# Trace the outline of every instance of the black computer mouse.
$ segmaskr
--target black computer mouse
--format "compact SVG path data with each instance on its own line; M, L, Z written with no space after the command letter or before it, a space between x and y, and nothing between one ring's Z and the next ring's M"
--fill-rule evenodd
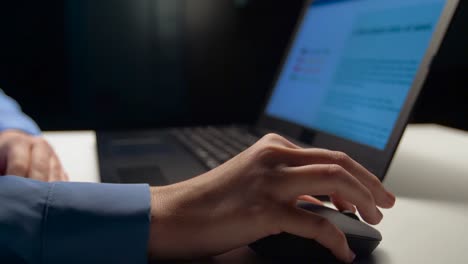
M310 261L316 261L320 263L326 263L339 262L329 250L313 240L285 233L270 236L259 240L249 245L257 254L271 260L287 261L289 262L294 259L295 263L303 261L310 263ZM307 210L320 215L326 218L344 232L350 247L356 255L358 259L369 256L374 251L381 241L382 237L379 231L368 225L360 221L357 216L342 213L330 208L313 204L300 202L298 206L303 209Z

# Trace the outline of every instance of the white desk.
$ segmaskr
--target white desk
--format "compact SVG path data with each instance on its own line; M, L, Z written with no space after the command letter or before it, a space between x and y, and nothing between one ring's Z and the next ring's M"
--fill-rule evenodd
M374 263L468 263L468 203L468 133L433 125L412 125L407 129L385 181L385 185L397 194L398 199L395 208L384 212L386 218L377 228L383 233L384 240L374 254ZM91 131L83 132L48 132L45 136L57 151L65 167L73 181L99 182L95 133ZM239 259L237 263L244 263L243 257L230 254ZM217 260L229 259L229 257L222 257Z

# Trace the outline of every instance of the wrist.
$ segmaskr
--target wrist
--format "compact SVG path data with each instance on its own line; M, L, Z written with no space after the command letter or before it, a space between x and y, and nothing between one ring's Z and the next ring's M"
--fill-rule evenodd
M203 236L211 225L207 224L207 217L210 213L208 208L210 207L205 200L200 203L200 196L203 191L199 181L193 179L189 181L167 186L159 187L153 187L150 189L151 195L151 215L149 249L149 258L154 260L157 259L188 259L210 254L209 248L204 247L202 242Z
M171 242L176 235L172 229L172 232L170 227L171 219L171 210L170 208L172 203L171 192L171 186L166 186L162 187L150 187L151 199L150 225L149 252L149 259L164 258L166 256L162 253L167 253L170 249Z
M150 187L150 205L151 203L150 212L150 221L149 230L148 251L148 255L150 260L155 258L155 255L154 250L155 246L154 243L155 243L154 239L155 239L153 234L155 233L155 222L156 218L155 211L157 210L156 197L157 188L155 187Z

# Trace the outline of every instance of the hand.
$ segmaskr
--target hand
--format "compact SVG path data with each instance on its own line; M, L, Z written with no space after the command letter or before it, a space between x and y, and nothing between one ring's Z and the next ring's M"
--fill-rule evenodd
M319 149L302 149L278 135L270 134L245 151L221 166L203 175L175 185L152 188L152 218L149 247L150 257L156 259L193 258L220 254L246 245L266 236L286 232L315 240L327 248L342 261L351 262L354 258L343 233L326 219L296 207L297 199L316 201L307 195L329 195L339 209L357 209L365 221L371 224L379 223L383 216L377 207L392 208L395 202L395 196L384 189L377 177L343 153Z
M68 177L63 168L57 156L51 146L47 143L45 139L41 137L35 137L16 130L8 130L0 133L0 175L11 175L25 177L37 180L46 181L67 181Z

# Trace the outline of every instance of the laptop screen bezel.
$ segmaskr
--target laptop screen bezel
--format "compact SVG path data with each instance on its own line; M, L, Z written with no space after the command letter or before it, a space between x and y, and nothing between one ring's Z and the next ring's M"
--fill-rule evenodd
M294 44L309 8L313 8L313 0L306 0L303 9L291 38L290 44L280 65L262 114L257 123L258 128L264 130L274 131L295 139L310 146L345 152L354 159L359 162L383 181L407 124L410 115L428 74L432 61L440 46L460 0L446 0L446 4L436 28L429 46L410 90L384 150L380 150L376 148L335 136L329 133L310 128L282 119L268 115L267 111L268 103L272 96L286 62L289 54Z

